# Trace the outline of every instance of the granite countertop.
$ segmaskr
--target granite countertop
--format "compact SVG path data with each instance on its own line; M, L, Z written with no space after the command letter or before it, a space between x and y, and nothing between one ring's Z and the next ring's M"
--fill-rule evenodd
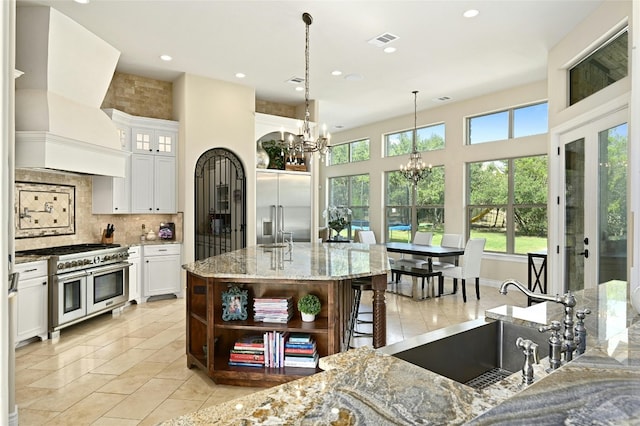
M48 261L50 257L51 256L39 255L16 255L14 259L15 260L14 264L22 264L31 262L42 261Z
M535 367L536 382L528 386L522 384L519 372L483 390L477 390L370 348L360 348L322 358L319 365L326 371L168 421L164 425L247 424L257 425L278 424L322 425L387 424L513 424L519 420L524 424L632 424L640 422L640 319L628 301L628 285L623 282L613 282L576 293L577 309L588 308L592 311L586 322L589 335L586 353L547 375L548 358ZM502 307L488 311L485 315L520 323L541 324L562 317L562 306L547 302L527 308Z
M389 271L389 262L385 246L356 243L296 243L291 247L285 244L253 246L219 255L184 265L183 269L202 277L227 278L284 279L301 280L326 280L347 279L385 274Z

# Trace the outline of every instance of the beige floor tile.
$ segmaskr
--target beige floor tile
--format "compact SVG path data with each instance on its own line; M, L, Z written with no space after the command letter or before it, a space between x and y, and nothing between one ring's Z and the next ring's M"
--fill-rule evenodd
M19 408L18 419L20 425L29 426L33 426L46 425L52 419L59 415L59 412L33 409L27 408Z
M105 415L108 417L113 417L142 420L154 410L172 393L184 382L184 381L168 379L157 379L155 378L146 383L135 392L128 396Z
M138 363L147 359L153 355L156 351L154 350L148 350L133 348L112 359L103 363L90 371L93 373L100 374L112 374L119 375L126 371Z
M45 410L62 412L66 410L83 399L89 396L98 389L102 387L108 382L114 378L114 376L104 375L86 374L75 381L59 389L53 391L32 402L29 408L36 408Z
M29 385L30 387L34 387L58 389L63 387L77 379L80 378L98 367L106 361L103 360L87 358L83 358L69 364L64 367L49 374L41 379L34 382Z
M98 349L91 354L86 356L92 358L98 358L108 360L112 359L121 354L132 348L133 348L142 343L147 339L143 338L121 337Z
M173 399L169 398L162 402L162 403L157 409L152 412L139 423L140 426L152 426L169 419L173 418L199 410L202 406L202 402L195 400Z
M177 359L156 375L157 378L174 379L186 381L190 377L196 372L201 370L195 369L191 369L187 368L186 356L181 359Z
M83 345L79 345L69 349L48 358L47 359L35 364L29 368L35 369L54 370L58 370L82 358L90 355L98 349L96 346Z
M98 419L92 423L92 426L135 426L139 424L138 420L129 419L115 418L105 417L103 416Z
M194 374L177 389L171 396L172 399L200 401L204 402L212 394L216 387L212 380L205 376L197 374Z
M151 379L159 372L166 368L167 364L165 363L161 363L142 361L109 382L98 390L102 392L125 394L132 394Z
M60 414L46 424L51 425L60 425L64 426L72 424L75 425L90 425L122 400L125 396L114 394L96 392L88 396Z

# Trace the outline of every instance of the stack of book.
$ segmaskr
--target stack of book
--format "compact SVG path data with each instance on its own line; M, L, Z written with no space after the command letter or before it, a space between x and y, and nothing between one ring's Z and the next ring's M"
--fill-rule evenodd
M309 334L300 333L296 334L291 334L284 345L284 367L290 367L316 368L318 364L318 355L315 342Z
M271 332L265 332L263 337L264 343L265 367L276 368L284 367L285 346L289 333L280 331L273 331Z
M261 367L265 367L265 344L264 337L260 335L249 335L241 338L236 341L233 348L230 353L229 365L240 366Z
M293 317L293 297L272 297L270 298L254 298L254 321L286 323Z

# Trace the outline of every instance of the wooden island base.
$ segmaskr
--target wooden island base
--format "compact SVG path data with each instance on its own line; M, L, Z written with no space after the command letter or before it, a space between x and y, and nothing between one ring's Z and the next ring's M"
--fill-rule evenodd
M245 386L269 387L307 376L319 372L319 368L284 367L280 368L250 367L229 365L229 357L236 341L243 337L262 334L272 331L309 334L315 342L319 358L348 349L345 341L353 296L350 276L345 274L332 277L312 275L316 279L284 278L281 270L278 277L269 277L264 274L233 276L222 277L220 272L209 274L202 272L202 263L196 261L197 267L192 270L187 266L187 323L186 327L187 353L187 366L201 368L218 384ZM372 268L376 275L370 275L374 289L373 303L374 329L373 343L376 348L386 345L386 308L384 298L388 272ZM292 297L294 316L286 323L268 323L254 320L253 301L257 298L277 298ZM223 293L234 286L247 291L247 320L223 320ZM313 294L319 297L322 307L314 322L302 322L297 306L297 301L306 294ZM219 260L228 253L202 261L202 262ZM385 251L384 259L389 267ZM358 248L364 245L352 244Z

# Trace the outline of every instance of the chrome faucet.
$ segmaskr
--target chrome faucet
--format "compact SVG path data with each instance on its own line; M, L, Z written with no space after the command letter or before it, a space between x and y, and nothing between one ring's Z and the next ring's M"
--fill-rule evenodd
M563 321L564 325L564 331L562 337L562 345L561 350L564 355L564 359L567 363L573 359L573 354L577 347L577 343L575 339L574 320L573 322L574 309L576 302L575 296L569 291L563 295L548 296L550 295L533 293L516 280L511 279L502 283L499 291L503 294L507 294L507 288L512 285L516 287L522 292L530 298L545 301L549 301L562 304L565 312ZM550 344L553 336L550 339ZM552 328L547 328L552 330Z
M534 375L533 364L539 364L539 358L538 345L530 340L518 337L516 341L516 347L522 350L525 358L524 364L522 370L522 375L523 383L527 385L532 384L534 380Z

